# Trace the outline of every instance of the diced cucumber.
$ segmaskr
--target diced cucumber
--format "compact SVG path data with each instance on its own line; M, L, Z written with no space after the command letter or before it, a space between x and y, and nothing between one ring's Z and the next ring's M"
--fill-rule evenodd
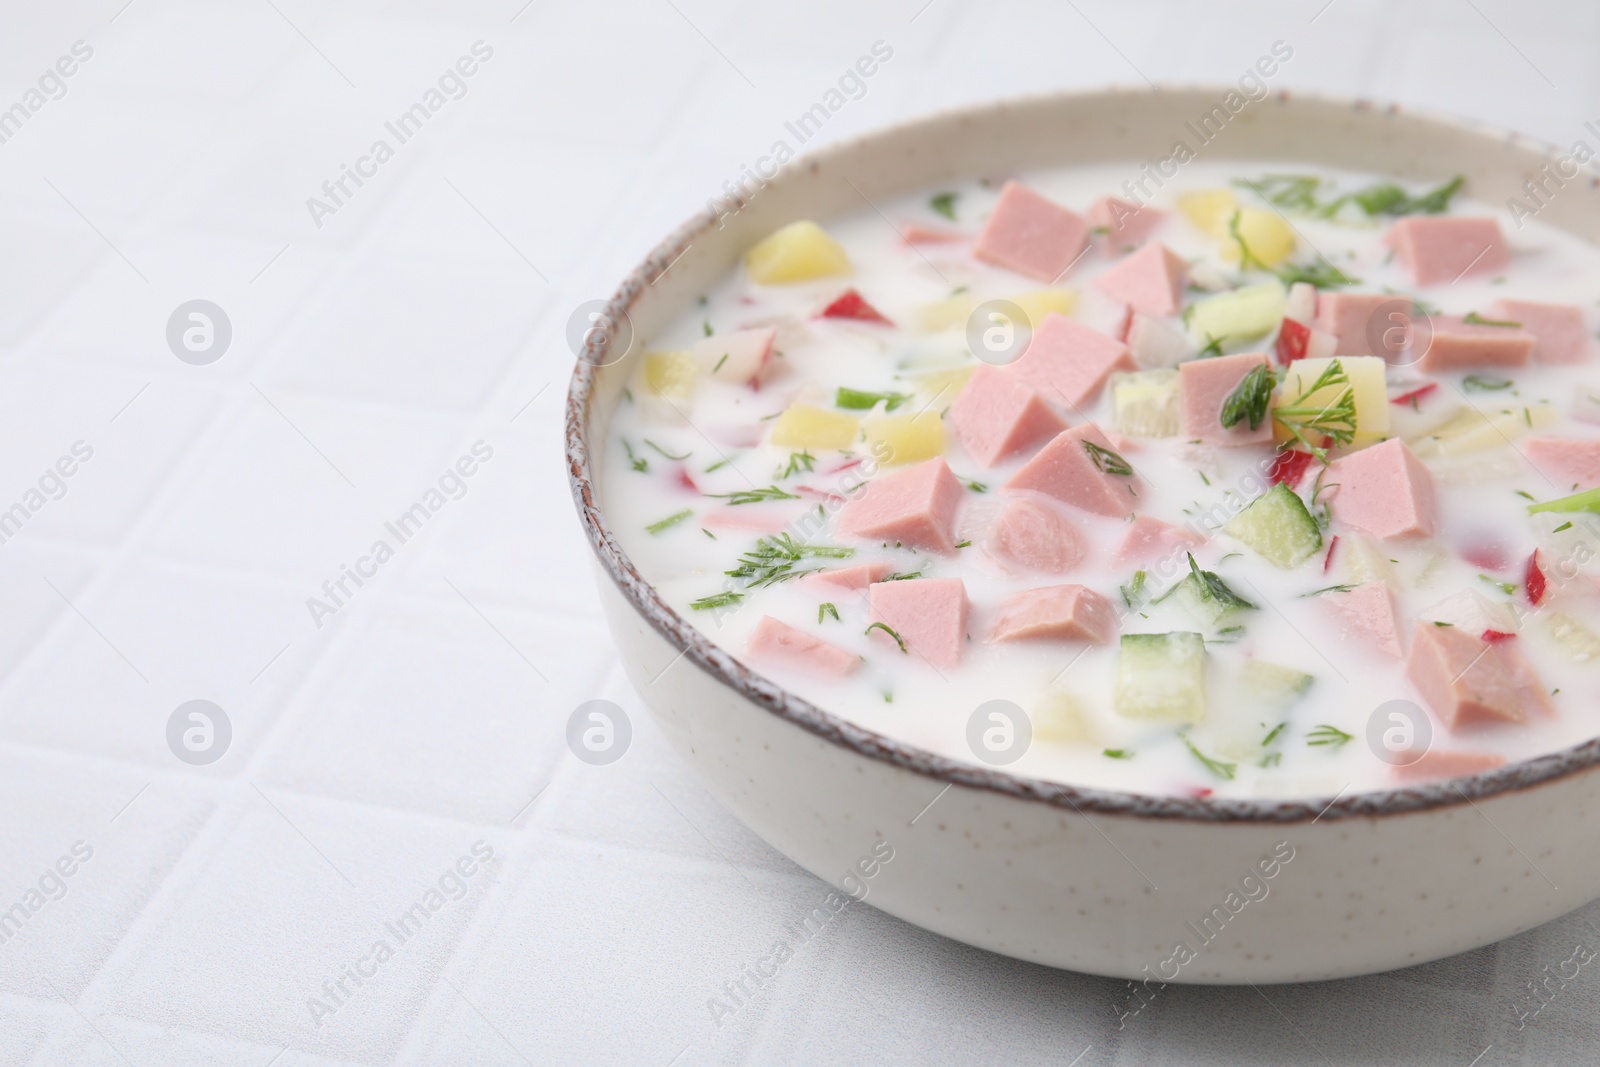
M1321 531L1300 497L1283 483L1278 483L1222 526L1224 532L1249 546L1264 558L1282 568L1291 568L1299 565L1318 552L1322 545Z
M1193 724L1203 720L1206 712L1205 685L1205 642L1199 633L1172 632L1161 634L1126 634L1122 636L1114 703L1116 713L1128 718L1150 719Z
M1185 316L1191 336L1202 345L1214 340L1244 340L1263 336L1277 328L1282 321L1287 301L1286 292L1280 282L1268 281L1203 299L1190 307Z
M1114 427L1119 434L1147 438L1162 438L1176 435L1179 431L1179 371L1166 368L1154 370L1113 375L1111 381Z
M1263 711L1269 714L1279 714L1286 711L1304 695L1314 681L1313 676L1295 669L1259 660L1246 661L1241 671L1241 694L1247 701L1258 702Z

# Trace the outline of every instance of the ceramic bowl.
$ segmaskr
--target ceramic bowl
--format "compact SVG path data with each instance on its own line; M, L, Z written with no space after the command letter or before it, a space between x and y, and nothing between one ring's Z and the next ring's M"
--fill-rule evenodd
M1126 162L1130 178L1171 151L1232 89L1112 90L1049 96L946 113L853 140L790 163L773 181L736 203L714 204L667 239L628 277L608 306L614 329L589 332L571 384L565 429L569 474L581 522L599 560L601 599L624 666L671 742L725 805L765 840L817 876L894 916L966 943L1046 965L1149 982L1272 983L1351 976L1429 961L1516 934L1600 897L1600 740L1465 779L1356 795L1302 799L1187 799L1079 788L949 759L860 728L799 698L732 657L664 603L635 568L606 522L597 453L622 389L649 337L681 313L756 240L786 222L861 210L870 201L956 179L1081 163ZM1203 159L1331 164L1421 181L1464 173L1473 197L1496 205L1518 195L1528 175L1563 155L1553 147L1471 124L1362 101L1281 93L1248 103L1198 153ZM1600 235L1600 194L1592 180L1569 180L1539 216L1592 242Z

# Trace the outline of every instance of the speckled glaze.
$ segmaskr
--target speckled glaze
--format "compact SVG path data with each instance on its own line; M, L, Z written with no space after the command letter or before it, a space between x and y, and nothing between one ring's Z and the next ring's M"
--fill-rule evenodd
M643 343L621 353L597 336L577 364L569 393L566 434L569 475L580 518L599 561L601 598L625 668L676 748L745 824L808 870L907 921L973 945L1052 966L1141 980L1215 983L1300 981L1356 975L1432 960L1519 933L1600 896L1600 740L1474 777L1377 793L1302 800L1197 800L1075 788L947 759L854 726L796 697L729 656L663 603L633 566L606 524L593 483L591 443L600 441ZM1229 88L1122 90L1042 97L944 114L847 142L793 163L734 213L719 219L709 210L676 231L625 281L610 303L613 316L631 318L632 336L647 338L681 312L755 240L797 217L824 219L890 195L948 180L1078 163L1127 161L1130 178L1192 136L1183 127L1221 103ZM1322 162L1423 181L1464 173L1476 198L1497 204L1519 193L1526 176L1564 154L1551 146L1467 123L1360 101L1281 93L1250 104L1199 151L1202 159ZM1593 243L1600 239L1600 183L1573 181L1539 215ZM895 856L869 880L845 879L881 840ZM1257 864L1275 851L1293 856L1262 879Z

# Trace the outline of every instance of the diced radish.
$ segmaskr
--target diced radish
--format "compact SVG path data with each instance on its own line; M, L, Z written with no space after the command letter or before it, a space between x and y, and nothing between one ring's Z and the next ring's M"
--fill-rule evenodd
M680 486L698 494L701 492L699 488L691 477L686 467L679 467L677 473L677 481Z
M1314 458L1311 452L1284 448L1275 455L1269 473L1269 478L1274 484L1286 484L1292 489L1298 485Z
M771 355L777 327L768 326L706 337L695 343L693 350L695 363L702 371L717 380L733 383L754 383Z
M797 492L804 496L842 504L846 501L845 497L838 494L819 489L806 485L799 485L795 487Z
M1334 553L1339 541L1338 535L1333 535L1330 540L1324 562L1323 568L1325 574L1330 568Z
M1307 327L1311 325L1315 316L1317 304L1317 293L1314 286L1305 282L1297 282L1290 287L1284 314L1285 318Z
M1195 347L1186 334L1168 322L1143 314L1135 313L1129 326L1126 343L1134 359L1141 367L1152 368L1172 367L1194 355Z
M949 243L970 240L970 235L954 231L914 223L904 226L901 232L907 244Z
M849 319L893 325L892 321L880 313L853 288L845 291L822 310L818 317L823 318Z
M863 461L861 457L853 457L842 462L828 469L826 473L838 473L859 466Z
M1481 637L1484 642L1492 644L1497 643L1514 638L1517 634L1491 629L1487 629L1482 632Z
M1547 591L1547 578L1541 565L1540 554L1537 548L1530 556L1527 562L1524 577L1524 586L1529 602L1534 605L1538 605L1545 599Z
M1492 571L1500 571L1506 568L1508 562L1503 546L1490 542L1475 542L1460 549L1461 558L1476 567Z
M1297 360L1305 358L1308 354L1307 347L1310 340L1312 331L1309 326L1287 317L1282 321L1275 347L1275 354L1279 363L1285 366Z
M1391 403L1397 405L1413 404L1422 398L1434 392L1438 387L1438 383L1430 382L1411 389L1391 398Z

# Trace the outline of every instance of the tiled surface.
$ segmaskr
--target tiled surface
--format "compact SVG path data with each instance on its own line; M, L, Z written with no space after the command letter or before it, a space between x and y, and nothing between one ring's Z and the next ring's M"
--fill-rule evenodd
M615 664L558 459L566 313L609 287L880 38L895 56L825 131L830 140L928 110L1011 94L1141 80L1231 81L1277 38L1296 49L1276 85L1358 92L1481 117L1564 143L1600 112L1600 9L1549 2L962 3L950 0L774 6L733 0L473 0L469 2L89 0L7 6L0 35L0 111L80 39L94 54L0 151L0 510L19 500L80 440L94 453L0 550L0 904L40 902L0 947L0 1064L710 1063L714 1062L1593 1063L1600 987L1580 977L1519 1031L1512 1010L1525 985L1581 945L1600 947L1600 909L1592 908L1500 945L1408 972L1291 989L1174 989L1119 1027L1122 984L1020 964L958 945L855 904L811 940L735 1015L717 1018L707 1004L828 892L721 810L661 739ZM305 205L479 40L494 53L425 127L318 226ZM566 752L562 727L573 706L599 696L635 712L633 747L618 764L592 768ZM359 587L343 575L479 441L494 454ZM235 330L229 353L209 367L179 363L164 340L172 309L199 296L223 306ZM231 747L208 767L181 763L166 746L167 717L189 699L213 700L230 717ZM403 942L384 927L416 903L427 917ZM49 874L76 847L93 851L66 879ZM495 859L452 876L477 843Z

